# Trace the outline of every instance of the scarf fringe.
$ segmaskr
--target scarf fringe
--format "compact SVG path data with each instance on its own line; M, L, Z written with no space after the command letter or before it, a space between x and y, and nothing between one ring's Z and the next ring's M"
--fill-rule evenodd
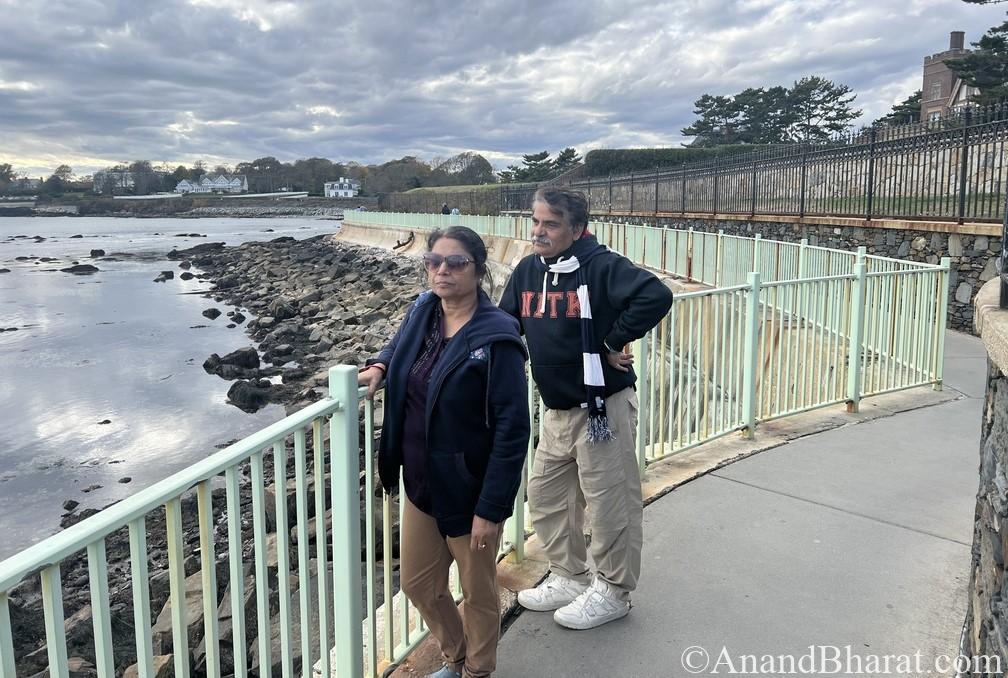
M609 427L608 418L605 414L589 416L587 436L590 443L596 443L610 441L615 439L615 435Z

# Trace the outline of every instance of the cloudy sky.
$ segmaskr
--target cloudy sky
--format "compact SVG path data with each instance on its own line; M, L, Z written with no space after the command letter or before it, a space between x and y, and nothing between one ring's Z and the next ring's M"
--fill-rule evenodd
M190 164L200 158L210 166L272 155L284 161L313 156L373 163L409 155L430 159L468 150L480 152L500 169L523 153L546 149L676 145L683 140L678 130L692 121L692 102L702 93L731 94L749 86L786 85L805 75L820 75L851 86L868 122L920 87L922 56L947 49L950 30L965 30L968 43L1005 18L1005 5L975 6L956 0L605 0L468 1L200 0L44 1L0 0L0 159L33 176L47 174L64 161L81 175L112 163L142 159Z

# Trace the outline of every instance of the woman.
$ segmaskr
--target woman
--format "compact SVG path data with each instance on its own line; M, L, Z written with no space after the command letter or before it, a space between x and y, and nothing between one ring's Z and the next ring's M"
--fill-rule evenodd
M360 372L359 379L371 398L383 377L386 381L386 398L378 464L383 487L390 493L398 487L401 468L406 496L402 501L402 543L400 581L404 591L420 612L442 650L446 666L427 678L481 678L494 672L500 620L496 576L496 559L503 521L510 516L521 477L530 432L524 364L527 356L514 319L493 304L479 284L488 277L486 245L472 229L456 226L430 233L424 260L431 289L417 298L391 342ZM447 585L451 561L457 562L465 609L464 623Z

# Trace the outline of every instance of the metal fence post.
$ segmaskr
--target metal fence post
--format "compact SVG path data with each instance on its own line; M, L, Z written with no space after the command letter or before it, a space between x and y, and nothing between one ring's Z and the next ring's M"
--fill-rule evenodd
M866 189L866 220L871 220L873 212L874 184L877 129L872 127L870 134L868 169Z
M754 157L752 166L751 189L751 205L750 216L754 216L756 209L757 172L757 159Z
M681 212L684 216L686 212L686 201L687 197L686 182L686 171L683 169L682 174L681 204Z
M761 271L761 240L762 242L761 234L757 233L754 237L753 252L752 270L757 271Z
M942 269L940 276L938 317L936 319L937 332L938 332L935 352L936 356L936 365L934 390L938 391L942 390L943 378L945 331L947 327L947 318L948 308L951 258L946 256L939 261ZM1002 279L1002 294L1004 294L1004 279Z
M808 263L807 258L808 238L802 238L799 245L798 264L798 278L803 279L807 277L807 265Z
M658 213L659 204L658 202L659 190L659 169L656 164L655 171L655 177L654 210L656 217Z
M641 479L644 479L646 463L646 438L648 434L648 418L646 414L649 410L650 401L649 350L649 335L645 334L637 343L637 354L639 361L638 373L640 386L638 392L640 398L636 430L636 449Z
M858 412L861 393L862 344L865 314L866 282L867 265L859 256L859 261L855 264L850 313L851 322L848 348L847 411L853 413Z
M634 181L634 174L632 171L630 174L630 188L629 211L631 214L634 210L634 188L635 190Z
M742 400L743 436L749 439L753 439L756 422L756 382L759 363L758 348L759 327L758 321L760 286L760 273L756 271L748 272L747 281L749 286L746 310L744 344L743 385Z
M360 483L357 368L353 366L339 365L329 369L329 397L340 402L341 408L334 413L330 421L330 445L333 559L333 589L335 616L335 661L332 668L335 675L351 678L361 678L363 668L363 632L361 622L363 614L361 563Z
M972 111L969 107L964 110L963 123L963 128L960 163L959 184L958 223L964 224L968 175L969 145L968 146L969 128L972 117Z
M612 176L611 173L608 177L608 211L611 215L613 206L613 195Z
M801 155L799 199L799 216L804 218L806 206L807 178L807 146L803 145Z

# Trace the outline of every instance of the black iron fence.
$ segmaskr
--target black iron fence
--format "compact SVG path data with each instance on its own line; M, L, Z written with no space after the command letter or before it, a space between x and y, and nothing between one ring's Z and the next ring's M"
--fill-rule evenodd
M867 129L826 145L797 145L690 164L673 169L617 176L576 179L565 184L587 193L592 214L633 213L682 214L686 213L817 216L995 222L1003 219L1008 173L1005 160L1005 144L1008 139L1008 108L998 107L963 111L960 115L936 121ZM500 210L528 210L535 186L501 186Z

